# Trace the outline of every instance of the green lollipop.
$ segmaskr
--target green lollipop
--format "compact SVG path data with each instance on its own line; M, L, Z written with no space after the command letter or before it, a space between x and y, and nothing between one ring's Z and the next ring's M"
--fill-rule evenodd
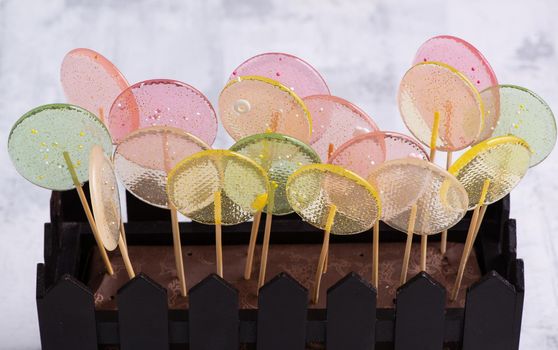
M286 184L289 176L302 166L315 163L320 163L320 157L310 146L295 138L283 134L268 132L249 136L240 140L229 149L246 156L253 160L265 170L271 183L270 190L274 193L268 196L268 204L264 210L267 214L260 271L260 285L265 279L265 273L267 261L272 215L285 215L293 212L286 195ZM254 218L249 244L244 277L250 279L256 240L261 214L260 210Z
M30 182L41 187L55 191L61 191L76 188L108 272L112 275L113 270L103 245L81 185L88 180L89 173L88 169L90 152L94 145L100 145L109 157L112 152L112 142L109 132L101 121L94 115L86 110L76 106L67 104L51 104L38 107L26 113L15 123L10 132L8 142L8 153L17 171Z

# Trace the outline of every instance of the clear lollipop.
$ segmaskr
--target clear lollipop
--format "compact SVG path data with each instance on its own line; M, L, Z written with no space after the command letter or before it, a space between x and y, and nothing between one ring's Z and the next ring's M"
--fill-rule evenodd
M221 233L221 225L234 225L248 220L265 205L268 192L268 181L265 170L250 159L237 153L226 150L205 150L197 153L181 161L170 173L168 179L168 189L169 201L183 214L195 221L205 224L216 225L216 264L217 274L222 277L223 271Z
M312 300L317 303L319 295L321 278L324 271L325 263L329 248L329 240L330 234L348 235L363 232L370 229L379 218L381 213L380 199L375 189L367 182L356 174L341 167L329 164L311 164L301 168L291 175L287 183L287 197L292 207L303 220L320 229L324 230L324 239L317 268Z
M104 125L96 116L80 107L66 104L52 104L38 107L28 112L19 119L11 129L8 141L8 152L17 171L30 182L41 187L55 191L63 191L75 188L78 194L108 273L112 275L113 271L88 203L81 185L88 180L89 174L88 170L90 151L94 145L100 145L106 154L110 156L112 149L112 143L110 135Z
M229 150L245 155L253 160L265 170L271 183L270 190L274 194L268 198L273 198L273 203L266 208L273 207L272 211L267 210L266 222L258 287L264 285L271 226L272 215L285 215L293 211L287 199L286 192L286 185L288 177L300 167L306 165L320 162L320 158L311 147L296 139L282 134L272 133L264 133L247 137L234 144ZM244 278L249 279L251 274L253 257L261 212L257 212L255 216L249 244Z
M329 94L329 90L325 82L316 69L303 60L290 54L280 53L265 53L253 57L247 60L234 70L230 78L230 81L242 76L260 76L275 80L294 91L298 96L303 97L321 94Z

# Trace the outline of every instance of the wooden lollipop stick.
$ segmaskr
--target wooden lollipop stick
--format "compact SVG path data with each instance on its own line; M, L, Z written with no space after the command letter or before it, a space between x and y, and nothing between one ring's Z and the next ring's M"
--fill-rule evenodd
M445 254L447 249L447 238L448 230L444 230L442 233L441 237L440 248L441 254ZM452 163L452 152L448 151L446 155L447 155L446 162L446 170L448 170Z
M331 229L334 223L335 215L337 211L337 207L335 205L331 205L328 214L324 231L324 236L322 248L316 272L315 279L313 295L312 299L313 303L317 304L319 297L320 285L324 267L326 256L328 249Z
M372 274L372 283L377 290L379 281L379 220L377 220L373 228L373 251Z
M185 276L185 272L183 260L182 249L179 224L177 212L176 208L175 208L170 205L172 236L173 234L173 247L175 259L175 263L177 271L177 276L179 280L182 297L187 295L187 289Z
M88 222L90 226L99 250L101 257L105 265L108 274L112 276L114 273L114 271L107 254L96 226L96 224L81 184L78 179L76 172L68 152L62 152L65 160L73 182L78 194L81 203L87 218Z
M329 247L327 247L325 255L325 259L324 266L322 273L324 274L327 273L328 265Z
M480 211L482 206L485 201L486 195L491 181L487 178L484 182L482 190L479 201L477 205L474 210L463 251L462 256L459 267L457 276L451 295L450 300L455 301L459 293L466 265L474 244L476 237L475 231L480 228L479 217Z
M120 235L118 245L121 252L125 267L129 277L131 279L135 277L135 273L131 262L129 257L127 243L126 245L124 225L125 224L121 223L120 230Z
M440 113L435 111L434 116L434 120L433 124L432 131L430 146L430 160L433 164L435 162L436 150L436 146L438 137L440 120Z
M412 206L408 224L407 237L404 256L403 261L401 274L400 279L400 285L403 285L406 281L407 274L409 263L413 237L416 219L417 210L417 206L416 204Z
M248 249L247 253L247 257L244 274L244 279L248 281L251 277L253 262L258 231L260 224L262 211L259 211L255 214L252 226Z
M98 119L99 118L102 123L105 123L104 110L101 106L99 109Z
M331 142L328 147L327 158L329 160L334 152L335 148L333 144Z
M426 235L422 235L421 238L421 248L420 267L421 271L426 271L427 250L427 246L428 236Z
M221 220L222 222L221 199L221 191L217 191L215 194L214 204L215 226L216 253L216 270L218 275L223 279L223 268L222 237Z
M267 206L265 226L263 242L262 247L262 252L258 282L258 287L257 294L259 293L259 289L264 285L266 276L267 261L268 257L270 236L274 206L274 199L275 191L278 186L277 183L272 181L269 187L268 202Z

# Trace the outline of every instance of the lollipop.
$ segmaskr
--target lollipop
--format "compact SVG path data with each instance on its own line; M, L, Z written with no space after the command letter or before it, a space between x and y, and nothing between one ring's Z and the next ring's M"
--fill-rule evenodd
M485 102L487 114L491 116L498 115L498 103L499 101L499 118L492 129L484 131L480 139L482 140L489 137L512 135L521 138L528 143L533 152L531 159L530 166L532 167L543 161L550 153L554 147L556 142L556 124L554 116L549 106L537 95L533 92L522 87L510 85L500 85L480 92Z
M89 162L89 175L90 195L97 228L106 249L112 251L118 246L121 252L129 278L132 279L135 275L129 256L125 240L125 235L124 226L121 218L120 201L118 191L118 185L110 159L104 154L103 149L96 144L91 150Z
M84 48L79 48L73 50L66 54L61 65L60 78L63 89L69 103L75 104L97 115L100 120L104 122L105 116L110 110L112 104L116 97L129 86L127 81L121 73L110 61L100 54L92 50Z
M428 156L422 146L408 136L393 132L385 132L378 131L360 135L347 142L338 148L331 156L329 162L333 164L342 166L364 178L368 178L373 169L386 161L404 158L413 158L422 159L428 161ZM372 279L374 287L378 287L379 247L379 221L377 221L374 227L373 236L373 274Z
M79 107L66 104L52 104L38 107L28 112L19 119L11 129L8 141L8 152L17 171L30 182L41 187L55 191L61 191L76 188L78 194L108 273L112 276L113 270L95 223L81 184L88 180L89 152L94 145L101 145L107 155L111 155L112 147L112 142L108 131L100 120L91 113Z
M217 129L217 120L215 112L211 104L203 94L190 85L174 80L159 79L145 81L132 85L118 96L111 107L107 124L116 144L121 141L131 132L143 128L153 126L169 126L179 128L198 137L210 146L216 137Z
M313 302L318 303L321 278L324 270L325 262L329 246L329 240L330 234L348 235L362 232L370 229L379 218L381 211L379 196L371 185L359 176L341 167L329 164L310 164L302 167L289 177L286 188L288 200L294 210L301 216L303 220L320 229L324 230L324 238L316 273L313 295Z
M177 128L161 126L140 129L130 134L117 145L114 158L115 171L128 191L141 200L156 207L170 210L171 216L174 250L178 277L180 281L182 294L186 296L186 286L180 238L180 233L176 209L169 203L166 186L168 178L168 174L175 165L183 159L203 150L209 149L209 146L199 139Z
M221 233L221 225L233 225L247 221L265 205L268 189L268 181L265 171L253 161L246 157L234 152L225 150L205 150L197 153L181 161L170 173L168 179L168 189L169 201L183 214L198 222L216 226L216 266L217 274L222 277L223 272Z
M457 278L452 293L451 300L456 300L461 284L464 270L486 210L486 206L503 198L518 184L528 170L532 153L527 143L522 139L512 136L505 136L486 140L476 145L466 152L453 164L449 170L464 186L469 196L469 208L474 210L458 272Z
M306 142L310 141L312 129L310 114L302 100L288 88L276 81L267 78L255 76L244 76L230 81L221 92L219 99L219 114L224 127L233 139L238 140L247 136L268 131L285 134Z
M266 209L266 229L264 233L264 244L262 250L262 256L259 283L260 288L265 281L265 274L267 262L272 215L285 215L293 211L287 199L285 189L288 177L300 167L306 165L320 162L320 158L312 148L298 140L285 135L273 133L266 133L250 136L242 139L232 146L230 150L246 156L253 160L264 169L273 185L269 187L273 195L267 199L273 199L273 203ZM244 277L249 280L251 274L255 243L261 214L260 210L255 216L250 238Z
M320 94L330 94L329 90L324 80L316 70L311 65L299 58L288 54L280 53L265 53L253 57L247 60L234 70L229 80L233 80L241 76L258 76L265 77L276 80L292 90L299 96L303 97Z
M406 158L389 161L375 168L371 173L368 179L380 192L383 205L382 221L396 229L407 233L407 237L400 282L405 284L408 267L413 235L415 233L421 235L421 270L426 271L426 251L428 235L436 234L453 226L464 216L468 208L468 200L466 191L456 178L441 168L427 161L413 158Z

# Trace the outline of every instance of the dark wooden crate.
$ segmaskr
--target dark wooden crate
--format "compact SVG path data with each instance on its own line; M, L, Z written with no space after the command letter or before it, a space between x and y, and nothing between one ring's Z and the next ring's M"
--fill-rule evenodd
M376 308L376 290L356 273L349 274L328 290L326 309L308 309L308 291L288 274L282 273L271 279L260 291L257 309L239 309L238 290L214 274L190 289L189 310L168 310L166 289L141 273L118 291L116 312L95 310L92 292L84 283L94 242L75 192L54 192L51 199L51 222L45 225L45 263L37 266L37 303L42 346L44 350L85 349L209 349L321 349L446 349L503 350L518 349L524 293L523 262L515 256L515 221L509 218L509 197L489 207L475 246L475 251L483 277L468 289L465 308L445 308L446 289L426 273L421 272L398 289L393 308ZM169 212L151 207L127 194L128 218L127 229L128 245L171 245ZM317 231L293 215L274 220L272 244L320 243L320 235L304 234ZM183 244L213 244L213 228L195 223L181 223ZM245 244L248 240L250 223L225 228L232 233L223 235L224 244ZM454 228L449 236L452 240L463 242L470 219L469 214ZM351 237L332 237L332 244L357 241L370 242L372 237L370 232ZM382 224L382 241L400 241L401 235L386 233L394 230Z

